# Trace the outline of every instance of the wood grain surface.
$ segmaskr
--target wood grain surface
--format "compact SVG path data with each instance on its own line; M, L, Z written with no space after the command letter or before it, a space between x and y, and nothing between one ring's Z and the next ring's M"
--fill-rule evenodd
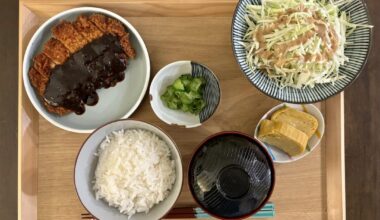
M145 121L160 127L172 137L180 148L186 173L188 164L192 154L199 143L208 136L214 133L226 130L237 130L252 134L257 123L263 114L278 102L262 94L257 90L242 76L232 54L230 42L230 17L210 17L206 24L203 17L190 17L179 17L175 19L171 17L127 17L128 21L132 23L139 31L146 43L151 60L153 76L161 68L171 62L184 59L194 60L205 64L212 69L220 80L222 95L221 103L214 116L201 127L189 129L166 125L157 118L151 109L147 95L141 105L131 118ZM74 134L55 127L39 116L38 182L38 219L73 219L80 213L85 211L79 202L75 193L72 177L76 155L87 134ZM278 219L324 219L325 213L325 208L324 182L322 182L323 170L322 152L319 147L307 160L302 160L296 163L276 166L276 173L277 181L275 191L271 200L275 203ZM184 187L176 206L190 206L195 205L188 188L186 175L185 174ZM303 187L305 183L309 187Z
M18 4L17 1L10 1L0 0L0 28L1 32L0 37L0 103L1 107L0 112L0 219L11 220L17 218L17 98L18 94L17 71L17 62L18 46L17 42L18 24L17 20L18 14L17 8Z
M136 27L146 43L151 60L152 75L168 63L178 60L194 60L209 66L219 78L222 91L221 103L215 115L201 127L193 129L180 128L166 125L155 116L150 106L147 96L132 118L146 121L160 127L172 136L181 150L186 174L189 161L194 150L203 139L214 133L225 130L236 130L252 134L255 127L261 116L278 102L266 96L255 89L241 73L232 53L230 38L230 26L234 6L231 2L215 1L220 5L208 13L203 9L209 7L210 3L198 1L182 3L169 1L162 5L151 0L148 4L127 3L123 4L101 4L106 8L117 11ZM344 215L344 195L342 189L342 147L341 134L343 124L342 113L343 96L339 95L325 103L319 104L325 116L330 118L326 125L327 138L322 141L322 145L314 151L305 159L290 164L276 165L276 187L271 199L276 205L277 219L287 220L293 219L328 220L342 219ZM31 219L77 219L81 213L86 212L78 200L73 183L73 171L76 156L81 145L87 135L70 133L55 127L33 111L28 100L25 100L25 93L22 89L21 97L22 115L21 127L25 127L29 132L21 134L21 149L30 149L23 160L32 173L38 163L38 171L36 175L26 176L21 171L22 183L33 182L36 186L21 188L30 190L27 194L22 191L24 204L31 204L29 214L21 213ZM23 49L38 25L57 12L67 9L70 2L57 1L53 4L29 3L21 7L21 48ZM176 206L180 207L194 205L187 184L187 179L185 174L184 187ZM139 14L151 4L155 5L150 10L149 16ZM326 171L328 167L332 167L330 171ZM124 8L129 10L119 10Z
M367 0L367 5L372 19L372 23L375 25L372 51L366 67L363 72L353 85L346 90L346 161L346 172L347 212L348 220L374 220L380 219L380 136L380 67L379 63L380 59L380 36L379 32L380 24L380 15L379 17L380 4L380 0Z
M380 78L378 74L380 69L376 64L380 57L379 36L375 31L374 45L368 67L354 84L347 90L345 104L346 108L346 151L347 205L347 220L354 220L361 219L365 220L380 219L380 189L380 172L378 168L380 164L377 158L380 154L378 147L380 143L380 137L377 133L380 126L379 109ZM0 179L1 188L0 192L0 219L15 219L16 213L15 201L11 198L16 198L15 184L16 162L15 148L16 134L16 119L15 100L12 106L12 97L8 94L16 94L17 90L15 73L17 64L16 51L17 30L11 26L16 27L17 5L12 1L0 1L4 2L0 11L2 17L0 26L8 28L0 34L1 62L3 69L1 73L0 90L0 104L9 103L0 113L0 129L1 146L0 175L8 177ZM68 140L67 148L60 147L56 154L48 154L50 142L45 139L42 156L51 156L63 166L58 170L47 170L43 172L56 171L61 172L63 181L53 181L51 177L47 177L43 186L48 186L52 192L59 186L66 186L73 187L68 172L73 167L72 158L65 161L58 156L59 152L66 152L71 156L76 154L78 149L76 145L84 139L84 135L73 135ZM163 51L159 44L153 42L147 45L151 55L156 54L154 59L159 61L153 64L153 74L165 64L178 59L200 58L180 49L183 41L175 39L176 47L168 45ZM68 204L72 202L71 210L75 206L74 211L84 211L76 199L72 190L63 190L59 195L67 194L68 198L62 203L57 199L50 198L49 202L59 208L55 210L43 210L46 214L42 215L41 219L80 219L72 214L67 217L65 211L72 213ZM226 16L234 6L237 1L219 0L217 9L213 16L220 17L216 23L229 29L228 20ZM233 82L233 75L239 73L235 62L231 62L232 68L223 69L228 65L215 61L216 57L208 57L208 51L203 50L203 59L198 61L205 63L212 61L212 69L221 73L232 71L231 79ZM187 17L195 14L199 11L207 19L207 11L213 9L212 5L208 5L200 0L198 2L206 5L200 9L195 7L182 13L171 12L165 15L169 17ZM33 3L29 8L35 10L38 16L32 18L38 19L39 15L44 18L57 12L54 6L49 8L49 4ZM322 208L322 202L310 200L321 205L316 207L309 207L308 203L304 204L298 201L288 201L288 203L295 202L297 206L306 207L307 213L305 219L314 219L323 215L314 210ZM136 23L142 17L153 20L155 18L147 18L145 9L155 9L159 1L151 1L142 10L126 15L128 19L135 16ZM376 0L367 0L374 24L379 27L380 23L379 16L374 15L380 8L380 2ZM249 132L250 128L258 116L250 116L252 121L243 120L227 125L232 128L237 128L241 122L243 131ZM52 126L42 119L33 124L30 128L50 129L56 131ZM168 58L161 58L159 54L167 51L177 50L181 56ZM179 1L167 1L168 3L165 7L176 9L183 7ZM300 164L305 166L306 171L323 166L319 164L311 164L305 163ZM64 8L69 1L65 0L55 0L57 7ZM264 97L252 87L249 91L253 97ZM146 107L147 101L145 98L144 104L132 118L143 117L138 112ZM290 219L300 213L291 211L288 216L280 219ZM155 15L161 15L165 12L161 7L153 11ZM119 13L128 11L126 7L117 7L115 12ZM207 125L204 130L211 133L218 129ZM312 156L314 161L323 152L315 151ZM191 141L181 137L179 142L189 145ZM29 106L30 115L32 118L36 116L33 107ZM144 38L150 34L150 30L140 31ZM260 107L251 111L262 113L266 110ZM309 179L309 175L301 175L301 181ZM75 1L79 4L88 5L88 1ZM91 5L99 5L101 1L91 1ZM153 119L153 124L162 125L157 120ZM49 161L46 165L54 165L56 161ZM196 42L200 48L206 43ZM309 200L311 196L306 195L302 198ZM288 200L291 195L286 196L278 194ZM48 218L48 213L53 214L54 218ZM28 190L33 191L35 186L30 186ZM247 85L242 81L236 85ZM223 42L229 43L229 39L223 39ZM296 177L290 175L286 177L291 179ZM280 209L287 205L284 201ZM35 141L32 134L29 140ZM280 168L278 173L286 172ZM223 122L224 117L217 118ZM224 45L215 45L212 47L219 47ZM226 53L231 53L229 47ZM243 110L249 112L251 108ZM113 0L115 4L121 3ZM154 31L155 26L150 25ZM274 105L276 101L270 100ZM212 52L219 51L215 48ZM177 31L183 31L179 27ZM240 106L244 108L244 102ZM222 108L228 111L230 108ZM200 139L207 135L201 135ZM44 193L50 193L47 189ZM42 205L48 203L42 201ZM12 5L10 9L7 5ZM26 217L22 219L32 219ZM186 194L183 198L187 199Z

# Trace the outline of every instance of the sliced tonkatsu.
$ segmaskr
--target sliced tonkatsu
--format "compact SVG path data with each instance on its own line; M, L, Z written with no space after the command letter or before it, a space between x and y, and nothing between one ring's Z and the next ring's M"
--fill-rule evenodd
M103 36L104 32L103 32L96 27L89 19L87 16L81 15L80 15L73 24L75 29L90 42L102 36Z
M62 116L63 115L65 115L71 112L73 111L64 107L54 106L51 105L46 102L44 102L44 105L48 111Z
M129 34L120 22L112 18L99 14L93 14L89 16L81 15L73 22L62 21L52 29L52 38L47 41L43 47L42 52L36 55L33 60L33 65L29 71L29 76L31 83L41 97L47 110L59 115L63 115L72 112L79 114L85 113L85 105L95 105L98 101L97 89L112 87L125 78L124 73L128 63L128 58L135 58L135 51L132 46L129 39Z
M74 28L73 24L67 21L62 21L56 26L52 28L52 32L53 36L57 39L72 53L74 53L80 49L89 42Z
M43 53L39 53L41 54L36 55L33 60L34 65L33 66L40 74L48 78L50 77L51 71L55 66L56 64L49 58Z
M119 37L125 36L127 34L124 30L124 26L118 21L113 19L107 18L106 21L107 21L106 32L110 33Z
M58 40L54 38L50 38L45 44L42 52L48 57L56 64L62 64L67 60L70 55L70 51Z
M118 21L114 19L105 16L101 14L91 14L93 15L89 16L89 20L99 28L102 32L111 34L119 37L121 45L122 46L124 51L130 59L135 57L135 51L131 45L129 38L129 33L124 30L124 26Z
M107 26L107 17L105 15L99 14L93 14L89 16L89 20L98 28L103 32L106 32Z
M49 79L49 78L44 76L38 71L33 67L29 70L29 78L32 85L37 91L40 96L43 96L46 88L47 83Z
M129 37L129 33L127 33L127 34L121 37L120 39L121 47L122 45L124 52L129 56L127 57L134 58L136 54L135 51L131 45Z

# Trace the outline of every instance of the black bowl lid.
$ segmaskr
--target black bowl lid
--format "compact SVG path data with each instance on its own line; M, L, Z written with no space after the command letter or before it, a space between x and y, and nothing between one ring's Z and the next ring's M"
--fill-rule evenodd
M259 210L267 200L273 190L274 180L274 175L273 164L268 154L261 145L257 143L254 139L239 133L225 133L227 134L217 135L207 140L196 152L190 164L189 173L189 183L193 196L202 207L213 216L225 219L233 219L247 217Z

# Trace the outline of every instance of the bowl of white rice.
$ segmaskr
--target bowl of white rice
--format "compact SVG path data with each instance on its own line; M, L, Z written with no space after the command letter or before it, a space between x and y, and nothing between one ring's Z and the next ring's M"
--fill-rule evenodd
M181 158L178 148L172 139L159 128L144 122L133 120L118 120L105 125L94 131L86 140L79 151L75 166L74 181L78 196L84 207L95 217L101 220L105 219L120 220L129 219L133 220L160 219L168 213L175 203L182 189L183 173Z

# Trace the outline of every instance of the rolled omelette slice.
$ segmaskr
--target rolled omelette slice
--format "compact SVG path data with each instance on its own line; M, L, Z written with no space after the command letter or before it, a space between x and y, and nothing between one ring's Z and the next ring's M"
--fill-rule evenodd
M303 132L285 123L268 120L264 119L261 123L258 138L262 141L266 143L274 146L282 150L291 156L295 156L303 153L307 145L308 141L308 136Z
M318 127L318 120L313 116L307 113L288 107L284 107L278 110L272 115L271 120L277 122L282 122L294 127L299 130L303 132L310 138L313 136L316 131Z

